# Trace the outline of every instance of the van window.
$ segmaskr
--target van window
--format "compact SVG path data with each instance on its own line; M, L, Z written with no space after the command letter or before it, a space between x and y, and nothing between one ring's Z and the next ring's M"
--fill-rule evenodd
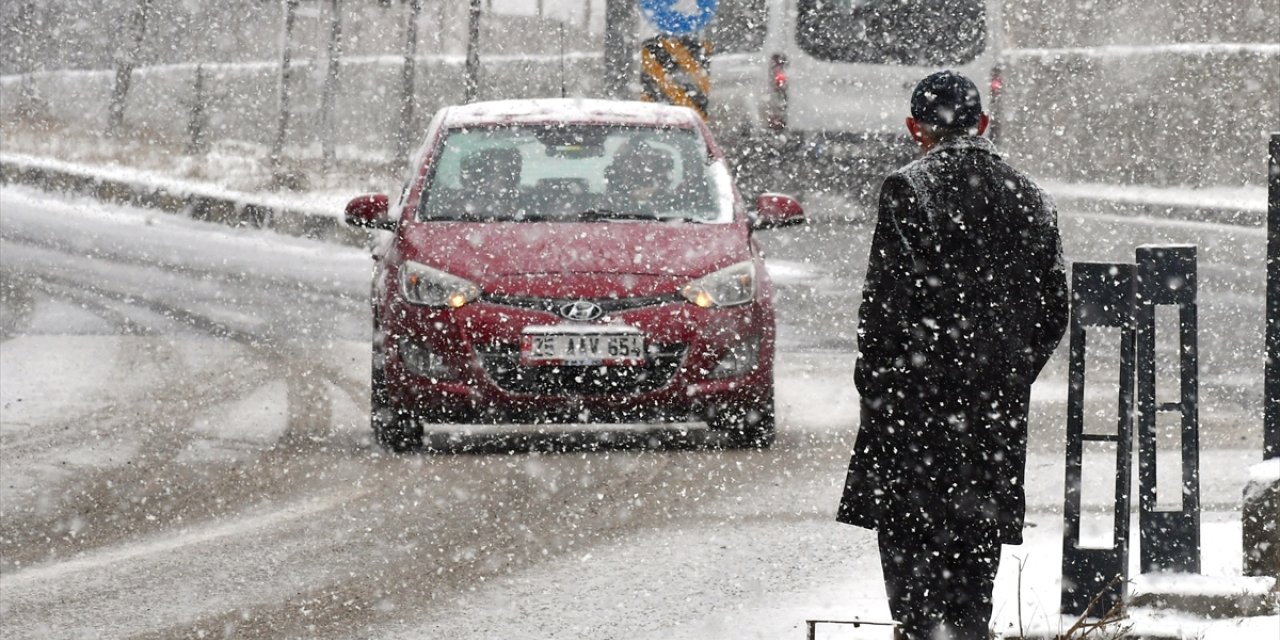
M963 65L974 60L986 47L985 0L799 0L797 22L796 40L801 49L818 59L837 62L931 66Z
M709 32L708 38L711 43L713 53L750 53L760 51L763 47L767 31L767 0L720 0L717 4L715 15L708 28Z

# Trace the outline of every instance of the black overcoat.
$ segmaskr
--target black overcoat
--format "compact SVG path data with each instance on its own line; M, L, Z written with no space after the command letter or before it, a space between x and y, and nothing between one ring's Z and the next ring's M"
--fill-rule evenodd
M993 528L1001 543L1020 543L1025 509L1024 485L1028 410L1031 385L1066 331L1068 298L1056 212L1050 198L1027 177L1004 162L987 139L967 136L940 142L923 157L889 176L883 184L859 317L856 385L861 396L862 418L837 518L841 522L873 529L886 524Z

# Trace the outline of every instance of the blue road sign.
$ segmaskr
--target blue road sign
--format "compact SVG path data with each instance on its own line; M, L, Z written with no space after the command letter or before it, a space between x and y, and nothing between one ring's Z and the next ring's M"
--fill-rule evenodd
M718 0L640 0L639 4L641 13L659 32L669 35L685 35L699 31L710 21L714 14Z

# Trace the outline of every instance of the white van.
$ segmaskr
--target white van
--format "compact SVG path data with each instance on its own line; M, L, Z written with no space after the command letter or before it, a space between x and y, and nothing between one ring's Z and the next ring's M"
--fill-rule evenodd
M851 193L875 194L883 175L910 160L918 152L905 130L910 94L918 80L934 71L948 67L973 79L980 89L987 112L994 114L1001 80L998 67L1002 19L999 0L720 0L706 35L712 47L709 123L734 160L743 190L778 189L801 195L819 188L837 188Z

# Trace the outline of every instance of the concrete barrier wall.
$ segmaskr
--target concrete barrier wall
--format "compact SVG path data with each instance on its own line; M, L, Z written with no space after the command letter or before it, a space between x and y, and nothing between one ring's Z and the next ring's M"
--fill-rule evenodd
M286 234L357 246L368 246L370 233L346 225L333 211L321 210L282 203L279 198L248 197L214 188L201 188L179 183L163 184L141 177L109 176L91 167L79 167L54 161L0 158L0 184L25 184L46 190L88 196L102 201L139 207L229 226L269 229Z

